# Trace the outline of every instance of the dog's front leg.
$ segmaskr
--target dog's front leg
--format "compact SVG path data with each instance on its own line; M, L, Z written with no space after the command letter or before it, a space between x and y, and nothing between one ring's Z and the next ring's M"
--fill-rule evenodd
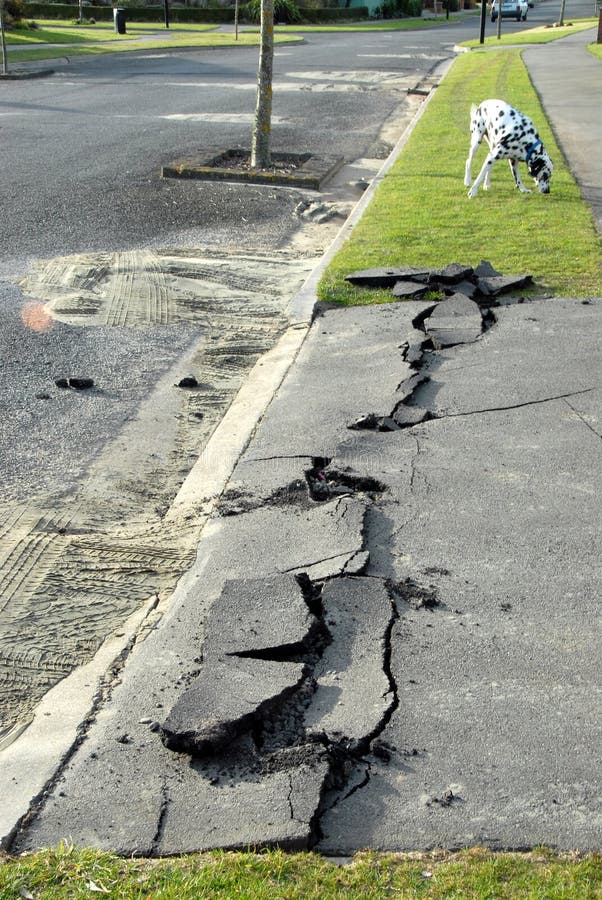
M466 159L465 169L464 186L470 187L472 180L471 173L472 163L476 152L480 144L480 139L478 135L475 135L471 141L468 158Z
M491 152L489 152L477 177L468 194L468 198L473 198L476 194L481 183L486 179L490 178L490 174L491 168L495 159Z
M522 182L519 171L517 161L513 159L509 159L509 163L510 167L516 186L520 191L522 193L531 193L531 190L527 189Z

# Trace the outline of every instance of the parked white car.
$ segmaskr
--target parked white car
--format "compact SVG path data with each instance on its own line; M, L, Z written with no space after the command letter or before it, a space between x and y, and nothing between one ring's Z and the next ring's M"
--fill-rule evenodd
M518 21L526 21L528 12L528 0L501 0L501 18L514 18ZM491 13L491 21L494 22L497 20L499 4L500 0L492 0L490 11Z

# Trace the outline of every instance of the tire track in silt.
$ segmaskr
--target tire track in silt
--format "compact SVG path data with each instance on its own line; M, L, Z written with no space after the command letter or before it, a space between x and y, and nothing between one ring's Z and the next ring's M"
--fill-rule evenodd
M46 576L57 556L61 553L69 539L65 532L73 516L65 512L56 514L44 512L31 507L14 507L6 510L0 524L0 612L4 613L21 596L30 597Z
M173 306L166 276L158 263L157 256L150 251L132 251L115 254L114 265L106 286L106 302L104 325L122 327L141 324L166 325L172 320Z

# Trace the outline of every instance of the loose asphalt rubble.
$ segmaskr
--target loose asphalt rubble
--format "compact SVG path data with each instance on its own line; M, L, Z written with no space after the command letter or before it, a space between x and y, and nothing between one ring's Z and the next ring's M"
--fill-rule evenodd
M141 632L110 669L72 748L7 843L14 853L56 843L62 838L127 854L162 855L219 847L313 847L335 856L366 848L401 850L480 845L517 849L544 843L562 849L598 849L602 815L597 786L601 741L597 603L600 587L600 500L601 298L493 299L486 280L501 277L472 263L456 268L448 297L439 303L417 299L377 307L319 309L298 354L243 451L204 530L194 565L179 585L157 626ZM526 52L528 64L552 54L556 45ZM393 283L411 280L403 259ZM565 103L579 90L573 79Z

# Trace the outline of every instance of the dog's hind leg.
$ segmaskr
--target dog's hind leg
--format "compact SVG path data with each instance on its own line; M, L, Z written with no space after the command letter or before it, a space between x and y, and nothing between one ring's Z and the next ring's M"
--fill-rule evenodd
M517 160L512 159L508 159L510 167L516 186L520 191L522 193L531 193L531 190L525 187L520 177Z

